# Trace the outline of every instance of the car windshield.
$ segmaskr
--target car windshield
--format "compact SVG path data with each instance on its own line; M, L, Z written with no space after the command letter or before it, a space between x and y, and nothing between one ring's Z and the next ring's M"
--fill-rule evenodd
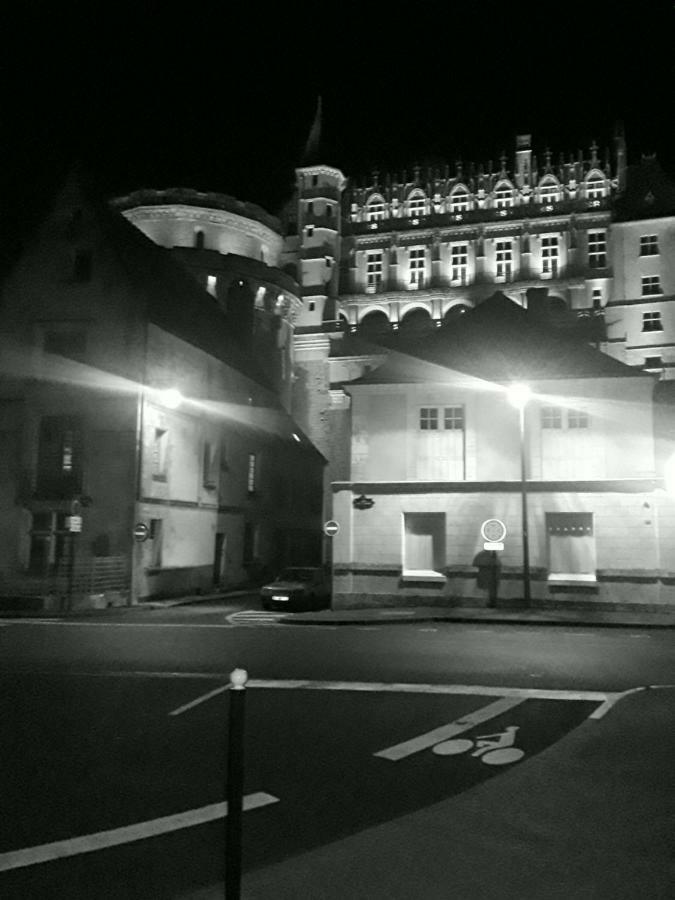
M285 581L303 581L301 582L311 581L314 577L316 570L311 568L296 568L294 567L283 570L278 580Z

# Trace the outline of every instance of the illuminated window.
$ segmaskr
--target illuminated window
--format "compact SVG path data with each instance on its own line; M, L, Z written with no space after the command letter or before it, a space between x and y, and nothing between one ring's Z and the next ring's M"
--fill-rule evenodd
M642 296L661 295L662 291L660 284L659 277L654 275L641 276L641 292Z
M247 490L249 494L254 493L256 488L256 453L249 453L248 458L247 481Z
M454 213L470 210L470 198L468 192L462 189L458 189L450 195L450 211Z
M72 499L73 493L81 489L83 461L82 446L82 422L76 417L47 416L42 418L40 422L36 479L36 498L41 499Z
M605 268L607 264L606 251L606 231L588 231L588 260L590 268Z
M366 290L371 293L380 290L382 283L383 259L383 253L380 249L375 251L367 251L366 256Z
M661 318L661 313L658 311L648 311L643 313L642 324L642 332L653 332L662 331L663 329Z
M567 512L561 513L546 513L546 528L548 540L549 573L548 577L549 581L583 581L594 582L596 578L596 553L592 513Z
M560 185L554 182L549 182L539 188L540 201L545 204L548 203L555 203L560 201L561 197L561 192Z
M217 277L214 275L207 275L207 283L206 288L208 293L215 297L217 292Z
M505 186L501 186L495 191L494 198L494 207L498 209L507 208L513 206L513 190L509 187Z
M657 235L645 235L640 237L640 256L658 255L659 251L658 246L658 240Z
M414 247L409 249L409 262L410 284L418 287L422 287L424 283L425 269L425 247Z
M366 221L373 221L380 220L385 218L385 206L383 198L379 196L374 196L368 202L366 208Z
M512 241L496 241L496 277L502 279L509 280L512 275Z
M425 215L426 205L426 198L422 195L416 195L408 200L407 209L407 215L412 218L423 216Z
M468 245L467 243L460 244L451 244L451 282L463 285L467 283Z
M557 236L546 236L541 238L542 258L542 273L552 277L556 277L558 273L559 259L559 240Z
M590 177L586 183L585 190L586 198L590 200L602 199L605 195L605 181L601 176L596 175Z
M562 429L562 410L558 407L543 407L541 411L541 418L542 428L549 429Z
M166 429L156 428L154 431L154 435L152 447L152 456L151 463L153 480L165 481L167 477L166 471L167 455L168 433Z

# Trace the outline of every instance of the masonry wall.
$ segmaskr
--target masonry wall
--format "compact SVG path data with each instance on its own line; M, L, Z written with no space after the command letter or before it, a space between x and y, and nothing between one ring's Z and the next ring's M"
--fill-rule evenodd
M334 516L340 525L340 532L333 540L334 589L333 602L335 608L367 606L487 604L487 591L477 586L475 556L483 549L482 522L493 517L501 519L507 527L504 551L499 554L503 572L498 594L503 603L522 601L522 540L521 497L518 483L500 491L463 486L454 491L452 486L416 492L401 484L394 491L381 485L334 485ZM548 491L541 484L528 497L529 544L533 602L539 605L597 604L660 608L675 601L675 500L645 481L642 491L631 485L622 490ZM548 581L549 554L546 512L592 512L597 563L596 584L554 584ZM444 513L445 519L443 579L431 583L403 577L403 515L410 512ZM375 502L369 510L354 509L353 499L363 492Z

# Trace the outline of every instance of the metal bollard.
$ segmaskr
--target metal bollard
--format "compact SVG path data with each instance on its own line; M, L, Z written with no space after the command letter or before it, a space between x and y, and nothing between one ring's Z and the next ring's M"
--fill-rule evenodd
M248 677L246 670L236 669L230 673L230 689L226 796L227 803L225 861L225 900L240 900L241 892L242 819L244 779L244 728L245 688Z

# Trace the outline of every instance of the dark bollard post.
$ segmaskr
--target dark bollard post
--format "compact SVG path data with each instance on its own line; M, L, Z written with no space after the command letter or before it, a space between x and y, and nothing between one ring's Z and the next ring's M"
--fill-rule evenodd
M494 608L497 606L498 594L498 563L496 551L491 551L491 562L489 582L489 588L488 603L489 607Z
M245 686L249 675L242 669L235 669L230 674L230 687L226 797L227 804L225 864L225 897L229 900L240 900L241 890L242 818L244 778L244 728Z

